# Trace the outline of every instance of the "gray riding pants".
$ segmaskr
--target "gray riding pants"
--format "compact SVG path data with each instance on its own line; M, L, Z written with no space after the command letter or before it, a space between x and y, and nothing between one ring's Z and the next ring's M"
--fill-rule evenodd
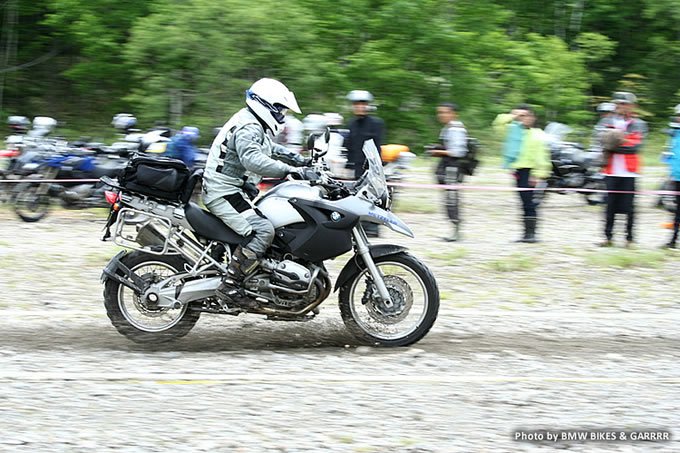
M274 238L274 228L272 223L268 220L260 215L243 192L239 192L214 200L206 205L209 211L218 217L237 234L244 236L244 240L241 245L256 254L258 258L262 257L271 244Z

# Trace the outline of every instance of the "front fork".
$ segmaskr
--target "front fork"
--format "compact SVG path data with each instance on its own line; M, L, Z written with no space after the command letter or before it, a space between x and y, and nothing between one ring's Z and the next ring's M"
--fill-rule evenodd
M363 228L359 223L352 231L358 253L363 260L376 285L378 292L378 296L387 308L394 306L384 281L384 276L373 260L370 252L368 239Z

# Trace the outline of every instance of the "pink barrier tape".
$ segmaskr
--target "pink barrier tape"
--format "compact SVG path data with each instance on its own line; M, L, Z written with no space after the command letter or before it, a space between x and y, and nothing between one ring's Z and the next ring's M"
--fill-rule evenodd
M387 185L398 187L425 189L462 190L493 191L544 191L565 192L588 193L614 193L637 194L662 195L680 195L680 192L664 190L615 191L609 191L605 189L563 188L546 187L544 188L538 187L522 188L511 186L485 186L463 185L446 185L434 184L410 183L388 182ZM0 183L88 183L99 182L99 179L22 179L17 180L11 179L0 179ZM272 178L264 178L263 181L277 181L280 179ZM346 182L355 182L353 181L342 180Z
M19 180L11 179L0 179L0 183L80 183L99 182L99 179L17 179Z
M624 193L641 194L664 195L680 195L680 192L675 191L659 190L622 191L611 191L604 189L567 188L534 187L526 188L522 188L511 186L486 186L454 185L425 184L415 183L394 183L387 183L390 185L400 187L431 189L458 190L502 191L544 191L590 193Z

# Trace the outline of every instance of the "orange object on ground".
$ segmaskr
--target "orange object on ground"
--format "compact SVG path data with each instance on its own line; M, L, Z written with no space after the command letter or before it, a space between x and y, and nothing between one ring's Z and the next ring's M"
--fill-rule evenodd
M381 158L383 162L391 162L397 158L398 158L401 152L409 152L409 147L405 145L389 144L381 146Z

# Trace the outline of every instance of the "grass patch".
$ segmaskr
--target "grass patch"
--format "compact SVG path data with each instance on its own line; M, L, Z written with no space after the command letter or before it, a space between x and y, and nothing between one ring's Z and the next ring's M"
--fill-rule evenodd
M668 256L662 251L629 250L623 249L616 249L588 256L586 259L586 263L591 266L600 267L635 268L658 268L662 267L667 257Z
M534 257L528 256L513 255L507 258L488 262L489 268L495 271L502 272L525 271L534 269L537 265Z
M111 246L105 249L97 250L89 253L85 256L87 264L98 265L103 265L109 262L113 256L115 256L123 248L116 246Z
M428 252L427 255L430 258L445 261L448 263L452 261L458 260L465 257L468 253L465 248L457 248L452 250L443 252Z
M395 202L394 211L418 214L433 214L439 212L439 205L433 202L428 200L409 198L403 196L396 199Z

